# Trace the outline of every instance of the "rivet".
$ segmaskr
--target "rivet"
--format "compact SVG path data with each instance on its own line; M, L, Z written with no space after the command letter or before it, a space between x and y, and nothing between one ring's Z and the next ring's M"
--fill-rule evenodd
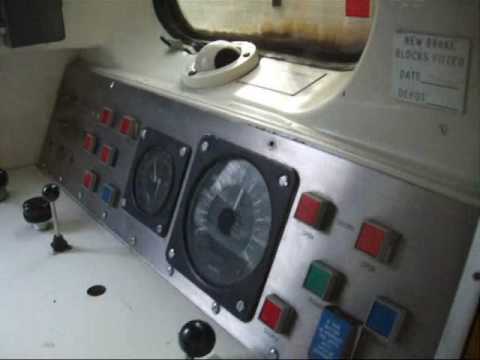
M102 219L105 220L108 218L108 212L104 211L102 214Z
M172 277L174 274L174 269L170 264L167 268L167 272L170 277Z
M282 175L281 177L280 175L278 182L281 188L282 187L288 187L289 183L289 180L287 175Z
M236 310L241 313L242 312L245 310L245 305L244 301L240 300L236 303Z
M173 259L174 258L176 254L174 249L172 248L171 248L168 253L168 255L169 259Z
M218 303L214 301L212 304L211 308L213 313L216 315L219 314L220 310L220 307Z
M179 154L182 158L183 157L187 154L187 149L186 147L182 147L179 152Z
M122 198L120 201L120 206L123 208L125 208L127 204L127 200L126 198Z
M202 152L206 152L209 148L209 143L206 141L205 141L201 144L201 148Z

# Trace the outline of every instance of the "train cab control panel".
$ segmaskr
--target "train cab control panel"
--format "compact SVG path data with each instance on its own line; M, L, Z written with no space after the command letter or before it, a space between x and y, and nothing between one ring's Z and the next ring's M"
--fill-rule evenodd
M199 107L133 86L81 64L72 64L66 72L40 161L38 166L59 183L94 218L130 245L179 291L258 356L274 358L325 358L370 357L428 358L435 355L442 337L474 235L479 214L476 208L339 157L270 129ZM202 324L191 324L189 329L202 328L202 336L209 334ZM162 299L152 299L152 306L161 304Z

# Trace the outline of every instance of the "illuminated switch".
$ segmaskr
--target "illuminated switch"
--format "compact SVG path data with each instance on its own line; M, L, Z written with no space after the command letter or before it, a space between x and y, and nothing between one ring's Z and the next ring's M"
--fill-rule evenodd
M386 342L392 342L396 339L401 328L406 315L406 310L392 303L384 298L380 297L376 299L371 308L365 325L367 329Z
M119 130L121 134L125 135L131 138L135 138L137 133L137 121L131 117L129 116L124 116L121 121Z
M386 263L390 261L393 249L396 242L399 239L400 235L394 231L377 223L371 222L365 222L362 226L355 247L365 253L375 258L381 262Z
M86 133L84 138L83 147L87 152L94 153L96 149L97 143L97 141L96 136L90 133Z
M338 289L341 285L342 279L343 278L342 274L326 264L320 261L314 261L310 266L309 271L302 286L316 295L324 301L330 301L335 295Z
M309 359L336 359L351 358L353 354L357 338L359 334L360 324L358 321L346 314L336 307L330 306L323 310L309 349Z
M102 186L101 193L101 197L102 201L111 206L114 206L118 197L118 191L114 186L109 184L106 184Z
M100 154L100 159L102 163L109 166L113 166L115 162L117 154L117 150L113 147L107 145L103 145Z
M307 193L303 193L300 200L295 214L295 218L300 221L308 225L313 227L318 230L321 230L325 228L327 215L332 206L331 202L330 202L317 194L315 193L309 192Z
M104 109L100 112L99 119L100 123L105 126L110 127L112 126L114 117L113 110L108 108L102 108Z
M259 316L259 319L270 328L276 332L282 334L288 334L295 319L295 312L293 308L277 296L275 295L270 295L266 298Z
M87 171L84 173L83 182L83 186L88 190L93 192L94 191L95 191L97 185L98 177L93 171Z

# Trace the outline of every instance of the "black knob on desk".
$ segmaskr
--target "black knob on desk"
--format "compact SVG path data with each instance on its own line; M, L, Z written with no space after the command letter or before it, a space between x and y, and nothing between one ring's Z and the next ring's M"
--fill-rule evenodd
M213 328L206 322L199 320L194 320L185 324L179 332L179 343L182 350L186 353L187 357L191 359L205 356L211 352L215 345L216 337Z
M43 188L42 193L43 197L48 201L50 202L54 202L59 198L60 194L60 190L58 185L54 184L48 184Z
M5 170L1 169L0 170L0 188L5 188L8 184L8 174Z
M33 225L36 229L41 231L46 230L50 227L51 223L52 215L50 205L48 201L42 197L36 197L23 202L23 215L26 221L27 222Z

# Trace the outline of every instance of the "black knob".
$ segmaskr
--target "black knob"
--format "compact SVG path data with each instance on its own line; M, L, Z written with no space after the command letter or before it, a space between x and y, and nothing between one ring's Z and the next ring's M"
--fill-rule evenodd
M25 220L29 223L34 224L45 223L51 220L52 216L50 205L46 199L42 197L36 197L23 202L23 213Z
M210 353L215 345L216 337L213 328L206 322L199 320L194 320L185 324L179 332L179 345L189 358L194 358L203 357Z
M0 188L3 188L7 186L8 184L8 174L5 170L1 169L0 170Z
M42 193L43 197L48 201L50 202L54 202L59 198L60 194L60 190L58 185L54 184L48 184L43 188Z

